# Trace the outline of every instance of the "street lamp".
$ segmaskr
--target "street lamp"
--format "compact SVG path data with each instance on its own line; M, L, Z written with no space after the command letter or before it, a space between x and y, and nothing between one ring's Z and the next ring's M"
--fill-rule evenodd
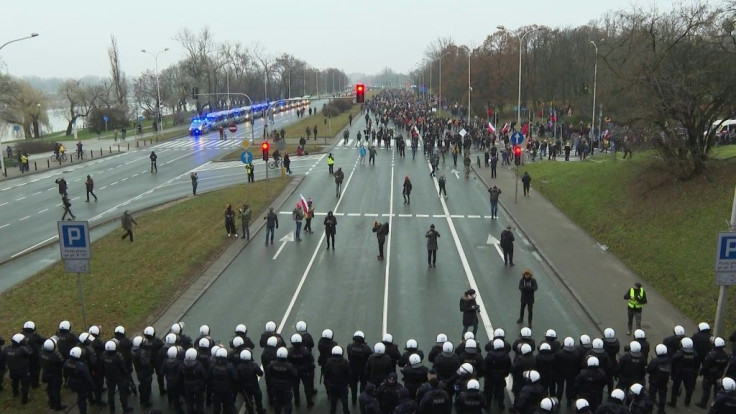
M142 53L146 53L154 57L155 63L155 71L157 91L157 114L158 130L158 134L163 134L163 125L161 113L161 104L160 91L158 69L158 58L160 54L165 52L169 50L169 48L166 48L156 53L149 52L144 49L141 50Z
M461 48L464 48L468 50L468 101L467 116L468 126L470 123L470 119L471 97L472 88L471 83L471 50L468 46L462 45Z
M439 56L439 88L438 107L438 111L441 110L441 96L442 76L442 69L441 71L442 58L450 53L451 52L447 52Z
M19 38L9 41L5 43L0 46L0 50L1 50L6 46L12 43L32 38L36 37L40 34L34 32L30 34L30 36ZM4 159L5 157L4 153L0 155L0 170L2 170L2 172L3 176L7 176L6 172Z
M540 30L536 28L528 31L519 37L518 33L508 31L505 26L500 25L496 28L502 31L513 34L519 41L519 63L518 86L518 90L517 113L517 127L521 128L520 116L521 110L521 87L522 73L521 68L522 60L523 40L525 36L535 31Z
M597 71L598 49L595 41L591 40L590 43L594 46L596 57L595 55L594 74L594 80L593 103L592 117L591 121L590 136L591 155L594 154L593 144L594 136L595 138L594 131L595 120L596 104L596 99L597 77Z

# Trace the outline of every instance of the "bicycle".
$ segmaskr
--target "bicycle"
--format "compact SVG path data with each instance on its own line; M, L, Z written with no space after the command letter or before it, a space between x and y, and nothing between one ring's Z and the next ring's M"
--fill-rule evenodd
M267 162L267 164L268 168L273 169L279 168L282 166L282 162L280 158L277 160L271 160Z
M65 152L61 154L53 154L50 156L50 160L53 161L60 162L64 162L68 160L68 157Z

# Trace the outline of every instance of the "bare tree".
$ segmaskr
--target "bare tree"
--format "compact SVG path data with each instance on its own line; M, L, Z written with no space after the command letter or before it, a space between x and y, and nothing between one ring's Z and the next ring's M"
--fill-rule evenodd
M106 93L105 88L100 85L84 85L79 80L71 79L66 79L60 87L59 93L66 102L68 112L66 115L68 122L65 134L67 136L71 135L73 127L77 119L88 116L91 110L97 106L100 100Z
M113 93L117 106L124 110L127 112L127 100L128 86L125 75L121 70L120 65L120 59L117 41L115 36L111 34L111 43L107 50L110 64L110 69Z
M274 62L274 58L264 50L264 48L257 42L252 49L252 53L256 61L260 64L263 69L264 78L264 99L268 99L268 88L269 80L271 76L273 70Z

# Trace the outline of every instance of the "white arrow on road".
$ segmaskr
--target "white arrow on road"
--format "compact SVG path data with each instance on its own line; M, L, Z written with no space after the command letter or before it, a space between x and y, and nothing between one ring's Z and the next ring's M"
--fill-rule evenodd
M288 242L293 242L294 240L294 233L290 231L289 233L288 233L278 241L283 242L272 259L275 261L287 243Z
M452 168L451 173L455 175L458 180L459 180L459 171L458 171L454 169L453 170Z
M493 245L499 254L502 259L503 259L503 252L500 247L500 241L494 237L489 233L488 238L486 242L486 244L491 245Z

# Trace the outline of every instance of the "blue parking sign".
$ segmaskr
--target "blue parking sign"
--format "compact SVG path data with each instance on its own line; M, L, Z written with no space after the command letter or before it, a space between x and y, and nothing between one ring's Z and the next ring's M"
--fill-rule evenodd
M84 221L58 221L59 241L62 260L75 259L90 259L91 255L90 248L90 240L88 222Z

